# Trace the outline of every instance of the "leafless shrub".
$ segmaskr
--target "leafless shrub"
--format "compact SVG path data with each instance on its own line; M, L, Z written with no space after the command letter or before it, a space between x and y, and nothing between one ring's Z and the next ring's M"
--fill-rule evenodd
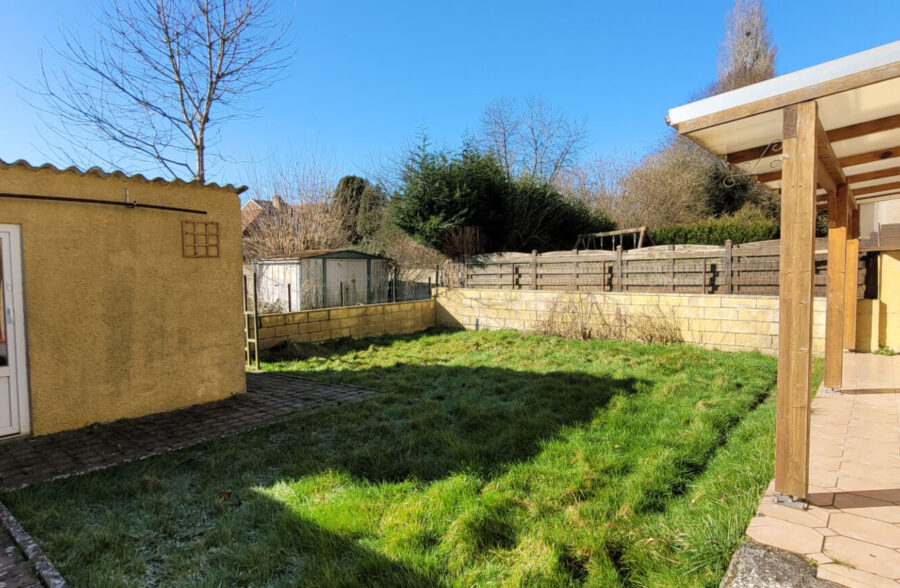
M476 255L484 252L486 239L483 233L479 227L469 226L451 228L446 235L443 250L449 257L454 258L460 256Z
M583 340L593 339L635 341L647 343L676 343L684 340L679 324L672 311L666 312L661 306L651 306L639 312L630 311L627 306L613 300L604 299L601 303L597 297L587 293L565 292L556 297L546 315L535 324L534 331L544 334Z
M305 250L324 249L343 247L350 244L350 237L345 228L345 214L338 203L333 202L332 196L337 174L333 166L317 154L307 154L297 158L292 162L274 162L251 178L250 184L257 195L264 199L271 194L273 209L265 212L248 229L243 241L243 252L245 260L250 260L294 253Z
M446 261L446 257L438 251L420 244L393 224L385 213L385 217L379 228L365 245L369 249L380 253L391 259L398 273L399 280L403 282L424 281L430 276L434 276L435 269Z

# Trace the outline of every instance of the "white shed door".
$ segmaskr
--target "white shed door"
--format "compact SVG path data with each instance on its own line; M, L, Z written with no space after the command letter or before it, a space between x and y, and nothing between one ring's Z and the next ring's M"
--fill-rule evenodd
M30 428L30 420L28 414L28 397L25 352L24 319L24 300L22 290L22 263L20 229L17 225L0 225L0 308L2 315L0 322L0 436L5 436L28 432Z
M351 259L328 259L326 268L327 278L327 306L332 307L353 305L366 303L367 278L367 260Z

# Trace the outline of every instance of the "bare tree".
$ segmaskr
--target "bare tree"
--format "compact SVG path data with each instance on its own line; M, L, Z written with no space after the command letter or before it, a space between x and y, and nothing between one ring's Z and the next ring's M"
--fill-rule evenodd
M520 107L515 99L500 99L488 106L482 114L479 145L493 152L511 177L529 176L533 178L553 181L562 171L576 162L586 143L587 138L586 123L568 118L557 109L541 99L531 96L525 100L524 105Z
M726 19L726 37L720 51L718 81L716 85L717 92L724 92L769 79L775 76L775 59L777 51L768 28L766 12L762 0L736 0L731 11Z
M61 73L50 73L42 66L42 85L36 92L43 97L43 109L60 121L51 127L68 147L57 147L68 160L86 155L113 165L126 154L166 170L171 176L206 181L208 149L217 141L219 126L228 120L252 114L240 104L249 93L270 86L287 62L283 54L287 24L278 21L269 0L112 0L98 16L99 28L90 42L63 32L63 47L58 51L65 64Z
M350 236L345 227L346 212L332 197L338 174L335 167L322 156L313 152L273 162L262 168L255 168L248 182L252 191L259 199L272 200L272 208L263 212L247 231L243 240L243 250L245 261L295 253L306 250L327 249L350 245Z

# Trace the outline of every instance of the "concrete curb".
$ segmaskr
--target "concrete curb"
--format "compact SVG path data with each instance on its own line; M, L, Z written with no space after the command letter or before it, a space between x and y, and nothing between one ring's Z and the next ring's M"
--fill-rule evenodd
M34 568L44 585L50 588L67 588L68 584L66 582L40 548L12 514L4 505L0 502L0 521L5 529L10 535L21 550L27 560Z

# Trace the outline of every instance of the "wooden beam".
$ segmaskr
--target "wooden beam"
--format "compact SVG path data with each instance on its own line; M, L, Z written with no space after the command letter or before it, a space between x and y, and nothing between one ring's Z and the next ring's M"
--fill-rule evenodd
M684 134L762 113L780 109L788 106L880 82L900 76L900 61L888 64L809 86L785 93L744 104L678 123L673 125L680 134Z
M887 149L882 149L845 157L838 159L842 167L848 167L900 157L900 146Z
M900 181L896 182L892 182L857 188L853 188L853 191L856 196L861 196L874 193L891 190L900 189Z
M781 221L779 341L776 421L775 489L777 494L806 500L808 491L810 410L815 240L816 166L817 158L816 139L817 105L814 101L786 107L783 112L784 174Z
M825 131L818 117L816 123L816 145L819 162L829 174L835 185L845 184L846 180L841 166L836 156L831 143L832 139Z
M843 343L844 349L855 350L856 344L856 329L858 285L859 241L859 208L848 210L848 223L845 262L846 263L845 278Z
M887 117L834 129L826 132L828 140L832 143L859 137L869 134L900 128L900 115L893 115ZM767 151L769 145L765 145L736 151L726 155L726 162L734 164L741 163L758 159ZM895 148L890 150L881 150L873 153L882 153L886 151L896 152Z
M836 182L831 173L827 168L821 159L817 159L816 164L816 180L817 186L823 188L828 194L833 194L837 189L838 182Z
M855 183L887 178L896 176L900 176L900 167L894 167L862 173L847 176L847 183Z
M847 220L849 208L848 195L849 189L846 184L841 184L835 193L828 193L828 256L827 260L825 353L824 386L835 391L842 387L843 350L844 346L843 331L845 319L844 314L845 283L847 243Z
M837 160L842 169L848 167L881 161L888 159L900 157L900 146L885 150L878 150L851 156L844 157ZM767 183L773 181L781 180L781 170L774 171L757 174L757 180L762 183Z

